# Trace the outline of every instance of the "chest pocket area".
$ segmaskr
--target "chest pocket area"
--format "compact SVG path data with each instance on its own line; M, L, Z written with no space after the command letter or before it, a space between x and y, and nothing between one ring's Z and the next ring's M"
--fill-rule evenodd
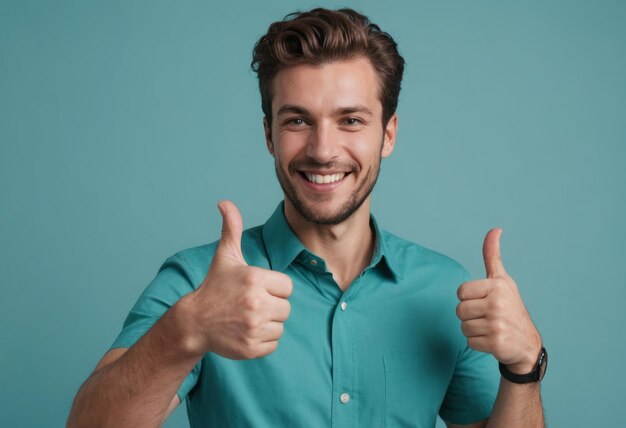
M423 354L387 353L382 355L385 374L385 428L435 428L437 415L442 404L449 379L445 374L440 372L430 361L434 357Z

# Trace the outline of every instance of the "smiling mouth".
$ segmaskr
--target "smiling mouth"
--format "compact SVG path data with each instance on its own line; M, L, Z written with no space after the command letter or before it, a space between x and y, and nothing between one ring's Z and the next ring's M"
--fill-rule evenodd
M336 183L344 179L351 172L340 172L332 174L326 174L324 175L320 174L316 174L304 171L298 171L301 175L304 178L308 181L312 183L319 184L329 184Z

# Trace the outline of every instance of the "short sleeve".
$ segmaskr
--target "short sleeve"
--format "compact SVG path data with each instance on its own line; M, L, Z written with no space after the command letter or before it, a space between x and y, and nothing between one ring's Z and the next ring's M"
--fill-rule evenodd
M160 268L157 274L141 295L129 313L123 325L122 329L110 348L130 348L154 325L159 318L183 296L194 290L196 281L186 260L177 254L168 258ZM200 372L201 364L200 360L182 383L177 393L182 403L196 383Z
M464 345L458 354L454 372L439 413L440 417L448 423L461 424L469 424L489 418L496 398L499 386L500 378L497 360L490 354L477 351L467 346L466 337L462 337ZM462 268L461 277L461 282L469 281L470 277L466 270Z
M467 346L467 339L461 335L461 339L463 344L458 353L454 372L438 415L446 422L462 425L477 422L488 418L491 414L500 383L500 372L498 368L498 361L490 354L477 351ZM460 282L470 281L470 274L462 267ZM461 332L458 326L456 332Z
M457 424L468 424L486 419L490 416L496 397L500 379L497 362L492 355L480 352L467 347L459 355L453 376L448 388L442 405L439 414L444 421Z

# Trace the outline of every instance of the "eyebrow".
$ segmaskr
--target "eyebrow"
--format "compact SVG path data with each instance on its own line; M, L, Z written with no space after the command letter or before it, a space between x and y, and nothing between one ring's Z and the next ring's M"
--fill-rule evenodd
M374 115L370 109L362 105L355 105L351 106L341 107L335 110L335 114L340 115L356 113L363 113L372 116ZM277 116L280 116L285 114L292 113L306 116L310 116L310 112L303 107L297 105L285 104L278 109Z

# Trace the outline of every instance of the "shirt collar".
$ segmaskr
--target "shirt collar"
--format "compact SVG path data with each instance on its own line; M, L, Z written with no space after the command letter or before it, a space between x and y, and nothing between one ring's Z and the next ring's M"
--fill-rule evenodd
M368 266L376 266L383 258L392 275L396 278L402 278L398 265L398 261L390 251L384 236L384 231L380 229L374 216L370 213L370 223L374 229L376 239L375 248L370 265Z
M297 237L289 225L284 214L284 201L281 201L271 216L263 226L263 237L272 270L283 272L303 251L309 252ZM375 247L371 262L368 266L368 268L378 265L383 258L393 276L400 277L397 261L389 251L384 235L373 215L370 215L370 221L375 233Z
M284 201L281 201L272 215L263 226L263 238L269 258L271 269L277 271L284 271L305 248L304 246L294 233L286 220L284 213Z

